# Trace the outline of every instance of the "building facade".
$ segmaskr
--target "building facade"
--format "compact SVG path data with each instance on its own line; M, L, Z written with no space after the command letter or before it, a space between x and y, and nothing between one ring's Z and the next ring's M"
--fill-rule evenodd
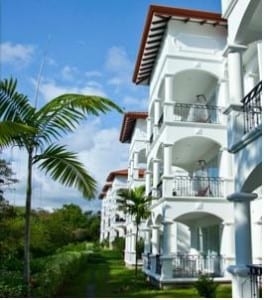
M113 171L106 177L106 182L99 197L102 201L101 210L101 217L100 238L100 242L104 241L108 243L109 247L112 248L112 244L116 237L125 237L126 233L126 221L124 213L118 207L118 198L117 194L120 189L127 189L127 181L128 169L123 170L119 170Z
M232 281L233 297L259 297L262 256L261 248L262 238L262 182L261 178L262 166L262 119L261 112L262 82L262 73L261 0L222 0L222 14L152 5L148 12L133 75L133 82L137 85L147 85L149 89L148 113L133 112L125 114L119 139L123 143L130 143L127 187L132 188L145 182L146 194L152 196L151 217L141 225L141 233L145 242L142 271L154 282L164 285L180 282L192 282L202 273L211 274L218 281ZM135 246L133 220L127 217L126 248L125 262L134 262L133 250ZM144 180L139 178L139 169L145 170Z
M261 15L262 5L261 0L242 0L238 1L230 0L222 0L222 16L228 20L228 36L226 48L224 54L228 72L229 94L226 112L228 119L228 151L232 153L234 165L234 193L227 198L233 203L235 222L235 263L227 268L232 275L233 298L249 297L260 297L262 266L262 192L262 107L262 23Z
M146 154L146 126L147 112L128 112L124 114L120 135L120 143L129 143L130 145L129 149L128 174L128 188L133 189L139 186L145 186L145 182ZM125 243L125 253L124 258L126 265L135 265L136 261L136 227L133 216L126 215L126 227L127 229ZM142 225L139 228L139 239L144 239L144 229ZM138 263L141 264L141 256Z

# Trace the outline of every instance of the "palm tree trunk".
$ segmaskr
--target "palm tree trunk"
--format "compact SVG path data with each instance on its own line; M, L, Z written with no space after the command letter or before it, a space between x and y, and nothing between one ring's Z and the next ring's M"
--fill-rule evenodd
M138 229L139 225L137 222L136 227L136 258L135 271L135 275L137 278L138 264L138 246L137 248L138 240Z
M27 291L27 297L31 296L30 272L30 221L31 207L32 185L32 149L28 149L28 176L27 180L26 201L25 220L24 241L24 280L26 285Z

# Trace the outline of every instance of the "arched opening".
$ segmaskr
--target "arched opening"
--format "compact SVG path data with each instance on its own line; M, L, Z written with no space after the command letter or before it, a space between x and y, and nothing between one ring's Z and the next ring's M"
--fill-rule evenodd
M221 246L221 225L223 220L217 216L210 213L204 212L192 212L179 216L174 220L183 224L188 227L190 232L189 241L189 249L181 247L181 243L179 246L181 251L186 251L192 254L209 255L219 255ZM179 231L179 236L181 235Z
M174 178L173 191L173 196L202 196L223 197L224 187L223 179L219 177L220 173L221 157L220 145L216 142L208 138L193 136L179 140L173 145L172 154L172 169Z
M176 103L180 103L193 104L197 102L197 95L203 95L205 100L206 100L205 104L217 105L217 99L216 95L217 89L217 83L218 79L212 74L206 71L202 70L192 69L188 69L190 70L185 70L174 75L174 79L173 90L174 100ZM188 86L188 88L185 87Z

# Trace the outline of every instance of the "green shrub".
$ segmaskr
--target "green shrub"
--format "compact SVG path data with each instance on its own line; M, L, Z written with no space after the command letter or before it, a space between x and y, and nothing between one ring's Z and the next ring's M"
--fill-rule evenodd
M71 251L81 251L92 250L93 248L93 243L85 242L81 242L83 243L70 243L58 249L57 249L56 253L59 253Z
M197 282L194 283L194 287L195 287L199 295L199 296L207 298L215 298L216 296L216 292L218 285L218 284L214 282L213 278L208 275L204 274L205 275L200 275L197 281Z
M32 293L34 297L50 297L54 296L63 283L65 281L72 278L76 274L77 274L85 263L86 263L89 252L87 250L82 252L72 251L64 252L48 257L42 259L46 261L45 262L42 271L33 275L32 280L32 286L33 288Z
M25 297L25 287L23 283L23 280L22 273L18 271L10 271L2 269L0 271L0 296L1 298L6 297L13 297L11 298L18 297Z

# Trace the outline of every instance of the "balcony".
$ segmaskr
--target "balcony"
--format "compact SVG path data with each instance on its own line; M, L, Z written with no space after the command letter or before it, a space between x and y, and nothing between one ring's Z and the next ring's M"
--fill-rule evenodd
M176 196L207 197L224 197L224 179L217 177L202 177L180 176L175 176L173 186L172 196Z
M228 147L230 152L235 153L241 149L245 147L256 140L261 136L262 112L261 100L262 94L262 81L261 81L241 100L242 106L238 105L231 105L229 109L224 114L229 114L228 135Z
M151 196L155 198L170 197L199 197L222 198L226 196L232 189L232 180L228 180L223 178L218 177L214 177L180 176L174 176L173 178L160 180L155 190L157 192L153 194L153 189L150 191L148 196Z
M257 128L261 125L262 121L262 109L261 105L262 85L262 81L260 81L241 101L243 105L244 127L244 134L245 134Z
M201 104L195 104L177 103L174 107L174 111L175 121L192 122L201 123L205 123L220 124L221 122L221 118L223 109L221 107Z
M182 255L178 255L173 258L173 278L190 278L197 277L202 274L209 274L214 277L219 277L223 276L223 257L219 255L193 255L186 254Z

